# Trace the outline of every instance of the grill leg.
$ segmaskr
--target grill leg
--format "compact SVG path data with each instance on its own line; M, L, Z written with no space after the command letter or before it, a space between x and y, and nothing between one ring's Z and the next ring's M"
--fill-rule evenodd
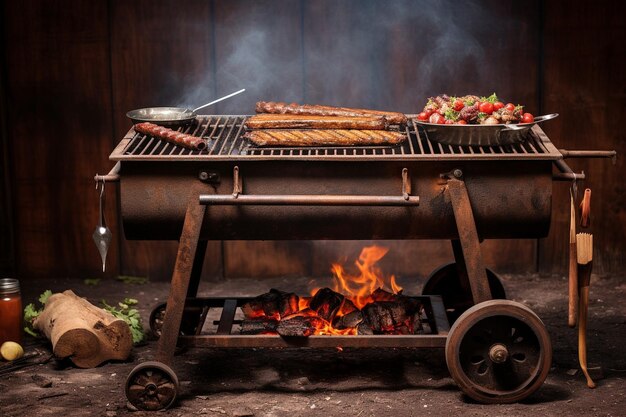
M205 240L198 241L192 268L191 273L189 287L187 293L187 298L195 298L197 295L201 274L206 252L207 248L207 241Z
M466 186L464 180L453 178L448 180L448 184L447 188L451 201L457 226L464 264L471 289L472 297L475 304L492 299L488 280L482 257L476 226Z
M170 288L161 336L158 343L157 360L167 365L171 365L175 350L180 328L186 297L190 289L190 280L199 243L199 238L206 207L198 203L198 194L192 192L188 204L183 227L179 243L178 251ZM197 292L197 283L195 289Z

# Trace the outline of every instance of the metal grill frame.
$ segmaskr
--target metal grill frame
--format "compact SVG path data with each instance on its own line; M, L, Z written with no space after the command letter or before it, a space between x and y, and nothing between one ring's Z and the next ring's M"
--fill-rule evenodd
M415 123L413 117L405 129L407 139L403 144L395 146L316 147L257 147L242 137L245 132L244 121L250 116L243 115L199 115L192 124L178 130L182 132L205 138L208 144L207 148L201 151L187 149L150 136L137 133L131 128L109 157L112 161L118 161L201 160L281 160L357 160L369 161L382 160L505 160L559 160L563 157L538 125L534 125L528 140L518 144L494 146L464 146L443 144L429 140L425 131Z

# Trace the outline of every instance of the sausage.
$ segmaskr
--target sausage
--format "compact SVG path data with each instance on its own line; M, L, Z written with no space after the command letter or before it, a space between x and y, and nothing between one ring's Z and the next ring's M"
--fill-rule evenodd
M150 135L177 145L187 148L197 150L201 150L205 149L207 145L205 140L203 138L187 134L180 132L148 122L134 124L134 130L140 133Z
M365 116L359 117L337 116L291 115L293 114L266 114L254 115L246 120L245 125L248 129L305 129L309 128L318 129L353 129L376 130L384 130L387 126L387 120L382 116Z
M268 129L266 130L257 130L248 132L243 136L258 146L343 146L366 145L395 145L400 143L406 139L406 135L400 132L379 130L352 130L330 129L308 130L275 129Z
M256 113L290 114L326 116L345 116L349 117L370 116L383 116L389 124L407 124L407 118L403 113L362 109L305 104L301 105L294 103L289 104L282 102L267 102L261 101L256 103Z

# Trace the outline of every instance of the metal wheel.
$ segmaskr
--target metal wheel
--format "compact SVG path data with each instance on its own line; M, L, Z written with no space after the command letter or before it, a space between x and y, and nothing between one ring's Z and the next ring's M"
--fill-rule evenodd
M462 288L458 273L456 263L453 262L442 266L432 272L424 286L422 291L422 295L440 295L446 309L449 322L453 323L460 315L474 304L470 288ZM493 299L506 299L506 294L501 281L497 275L487 267L486 271Z
M178 389L178 380L176 375L170 367L160 362L153 361L149 361L140 364L133 369L127 378L125 390L126 396L128 400L132 405L141 410L154 411L168 408L173 404L176 398Z
M183 315L179 333L181 335L195 335L200 319L202 312L202 308L192 307L185 308ZM162 331L163 322L165 317L166 303L161 303L154 307L150 315L149 322L150 329L152 333L156 338L160 338Z
M524 305L508 300L490 300L474 306L461 315L451 328L446 343L445 351L446 361L450 374L464 393L473 399L485 403L510 403L520 401L533 393L543 384L549 371L552 357L551 341L544 325L537 315Z

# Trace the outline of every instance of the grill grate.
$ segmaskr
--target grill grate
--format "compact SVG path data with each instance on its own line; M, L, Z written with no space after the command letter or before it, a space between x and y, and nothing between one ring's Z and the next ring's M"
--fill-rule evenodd
M135 133L132 128L111 155L111 160L122 160L197 159L320 159L324 160L347 159L372 160L391 159L525 159L560 159L561 155L541 130L537 128L532 131L529 140L519 144L500 146L470 146L448 145L430 141L422 127L412 122L405 129L408 139L403 144L395 146L329 147L257 147L243 138L245 116L215 115L217 116L199 116L192 124L179 130L185 133L206 138L208 145L203 151L187 149L146 135Z

